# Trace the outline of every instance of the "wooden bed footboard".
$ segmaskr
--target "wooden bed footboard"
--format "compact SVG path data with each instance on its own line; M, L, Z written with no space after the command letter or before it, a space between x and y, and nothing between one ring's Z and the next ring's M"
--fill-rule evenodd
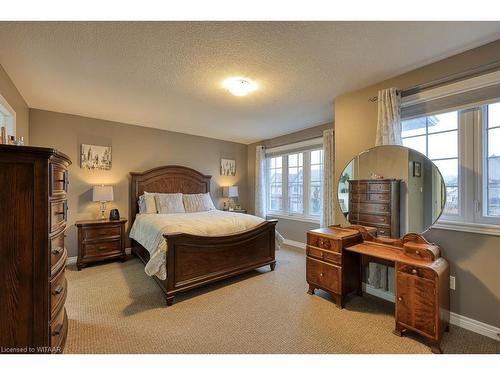
M182 233L164 234L168 245L167 260L167 280L161 280L155 277L154 278L166 295L167 305L171 305L176 294L223 279L248 272L268 264L273 271L276 263L275 256L275 227L278 220L269 220L260 224L251 230L229 235L214 237L199 236ZM134 242L133 251L145 264L149 259L149 254L143 247Z

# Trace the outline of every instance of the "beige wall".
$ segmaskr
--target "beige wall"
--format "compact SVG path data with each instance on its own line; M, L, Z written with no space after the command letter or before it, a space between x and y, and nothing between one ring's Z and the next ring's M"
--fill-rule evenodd
M335 112L336 176L339 176L344 166L356 155L366 149L374 146L377 120L377 104L368 100L376 95L379 89L391 87L405 88L440 78L485 64L500 60L500 40L382 82L335 98ZM428 239L442 245L445 258L450 262L451 274L456 276L457 289L451 292L451 311L495 326L500 328L500 280L498 276L500 268L500 237L431 229L426 235ZM337 222L344 223L344 217L338 212Z
M19 137L24 136L25 144L29 144L29 109L25 101L1 65L0 66L0 93L14 110L16 113L16 136Z
M247 180L248 184L248 209L250 213L254 213L255 203L255 168L256 146L263 145L268 148L281 146L306 140L316 138L322 136L324 130L331 128L334 124L328 123L270 139L261 141L248 146L248 154L247 158L248 162L248 176ZM306 231L318 228L318 224L314 223L278 218L277 229L286 239L303 243L306 241Z
M217 206L222 207L222 186L235 185L239 186L240 202L245 207L247 203L247 145L149 128L129 125L61 113L30 109L30 133L32 145L56 148L69 156L73 163L70 167L70 182L68 202L69 208L68 251L70 257L77 254L76 229L73 225L76 220L95 218L98 213L98 204L92 202L92 184L114 184L115 201L109 204L107 209L118 208L122 217L128 218L129 180L128 173L132 171L143 171L158 166L171 164L186 166L212 176L211 194ZM108 171L92 171L81 169L78 163L81 143L112 146L112 169ZM220 157L235 159L237 171L235 177L220 176Z

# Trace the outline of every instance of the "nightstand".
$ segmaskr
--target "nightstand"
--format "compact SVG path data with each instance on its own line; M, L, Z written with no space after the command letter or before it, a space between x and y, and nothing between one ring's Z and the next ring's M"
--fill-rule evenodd
M110 220L96 220L78 221L74 224L78 229L78 248L77 269L80 270L89 263L114 259L126 260L125 245L125 227L126 219Z

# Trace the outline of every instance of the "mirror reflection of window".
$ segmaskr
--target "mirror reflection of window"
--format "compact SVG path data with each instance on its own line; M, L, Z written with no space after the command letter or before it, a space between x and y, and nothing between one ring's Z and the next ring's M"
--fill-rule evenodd
M346 216L349 210L349 186L348 181L354 178L353 169L353 161L351 161L346 167L343 172L340 178L338 186L338 193L340 206L343 213Z

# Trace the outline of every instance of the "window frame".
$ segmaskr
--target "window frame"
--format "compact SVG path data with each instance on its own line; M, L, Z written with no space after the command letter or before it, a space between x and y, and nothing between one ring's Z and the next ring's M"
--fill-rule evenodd
M322 150L322 145L316 144L315 146L307 149L284 151L266 156L266 196L267 216L314 223L320 223L322 208L317 216L310 213L311 169L311 151ZM288 156L303 153L303 180L302 195L303 213L290 213L289 206L289 173ZM282 188L282 211L270 210L271 191L270 186L271 158L282 157L282 176L281 180ZM321 174L323 177L324 159L323 154L321 160ZM321 187L321 207L322 205L322 185Z
M491 104L500 103L500 98L471 104L464 108L448 109L420 116L426 117L438 114L458 111L458 179L459 195L458 215L447 215L443 213L433 227L443 229L489 234L500 235L500 217L496 218L487 215L487 186L487 175L486 171L488 155L488 129L487 106ZM428 140L428 128L424 134L426 138L426 154L429 155ZM404 139L417 137L417 135L403 138ZM401 120L402 122L410 118Z

